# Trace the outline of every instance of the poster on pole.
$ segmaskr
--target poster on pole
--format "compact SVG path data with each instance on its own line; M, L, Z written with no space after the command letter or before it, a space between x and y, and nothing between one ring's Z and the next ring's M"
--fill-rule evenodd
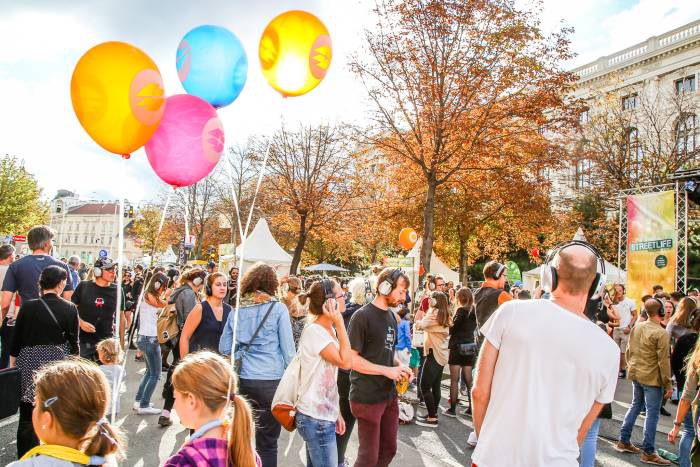
M627 254L627 296L636 302L640 307L642 295L651 294L653 285L660 285L669 293L675 290L677 251L677 234L675 218L675 194L672 190L662 192L631 196L627 196L627 221L628 231Z

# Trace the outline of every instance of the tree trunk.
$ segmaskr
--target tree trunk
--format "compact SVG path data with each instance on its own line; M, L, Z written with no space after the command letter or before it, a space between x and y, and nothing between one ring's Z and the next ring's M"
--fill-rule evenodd
M428 186L425 204L423 212L424 218L424 222L422 244L420 258L420 262L424 267L426 273L430 272L430 262L431 258L434 233L435 196L437 183L436 183L433 176L431 176L428 181Z
M298 267L300 263L302 254L307 236L306 225L307 215L303 214L300 218L299 231L299 235L296 246L294 252L292 262L290 268L290 274L297 274Z
M468 281L468 256L467 241L468 237L462 234L461 229L458 233L459 237L459 273L460 281L465 287Z

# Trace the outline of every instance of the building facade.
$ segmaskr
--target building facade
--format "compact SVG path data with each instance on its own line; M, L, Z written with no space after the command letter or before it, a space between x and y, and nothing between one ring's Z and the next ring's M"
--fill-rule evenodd
M100 250L105 250L110 257L116 259L118 255L119 235L119 203L112 201L96 201L80 200L77 195L65 190L59 190L58 194L50 203L50 213L49 224L56 234L55 239L56 257L64 257L77 256L87 264L92 264L99 257ZM133 207L127 205L124 223L124 236L126 240L124 250L125 262L130 265L141 260L143 254L136 241L129 233L134 217Z
M595 133L587 141L597 138L604 140L602 131L610 131L611 147L596 150L609 153L603 168L600 160L581 157L567 169L551 174L554 199L570 199L595 187L600 180L602 170L620 170L620 189L650 185L661 182L654 175L666 169L665 173L700 168L700 92L698 80L700 76L700 19L581 66L571 71L579 77L571 97L587 104L580 116L583 135L588 130Z

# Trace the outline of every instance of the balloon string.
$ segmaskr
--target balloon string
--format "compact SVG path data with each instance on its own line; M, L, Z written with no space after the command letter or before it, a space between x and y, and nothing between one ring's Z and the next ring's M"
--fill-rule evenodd
M128 338L128 342L126 342L122 361L120 366L121 370L118 374L115 383L114 393L112 393L117 395L114 399L112 411L112 419L111 424L115 421L116 401L119 396L116 391L120 388L126 371L126 365L131 344L133 341L133 335L135 331L135 323L137 322L146 289L145 276L144 274L144 281L138 298L135 305L134 315L132 321L132 328ZM174 188L171 187L166 198L165 204L162 212L158 230L156 234L155 241L157 241L162 231L171 198L174 192ZM118 283L121 284L121 279Z
M115 319L116 323L116 331L121 341L121 324L122 296L122 287L124 259L124 228L125 200L125 194L123 191L119 204L119 218L118 222L119 226L118 243L117 276L117 290ZM119 377L114 380L111 416L111 422L115 424L116 416L116 412L118 397L118 390L120 386ZM122 180L126 179L127 169L126 165L127 159L124 158L122 164Z
M235 350L237 338L237 332L239 320L239 314L241 295L241 287L245 247L249 229L257 198L267 165L272 140L272 136L268 141L264 155L262 165L259 172L255 191L252 200L244 232L241 238L239 261L239 272L237 280L236 301L235 313L232 333L233 334L230 352L232 362L235 361ZM233 386L233 373L229 380L228 389L228 394L230 394ZM238 205L236 205L237 215L240 220L240 211ZM280 120L282 120L282 108L280 114Z
M231 167L231 161L229 156L226 166L230 181L231 185L231 191L235 210L239 233L239 238L244 239L244 234L241 220L239 202L234 182L233 175Z

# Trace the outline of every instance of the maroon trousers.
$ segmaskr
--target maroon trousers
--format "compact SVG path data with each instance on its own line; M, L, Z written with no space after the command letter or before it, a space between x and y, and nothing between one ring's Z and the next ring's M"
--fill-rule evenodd
M357 421L359 441L359 447L355 467L388 467L397 452L398 413L398 399L395 395L392 399L373 404L367 404L350 401L351 410Z

